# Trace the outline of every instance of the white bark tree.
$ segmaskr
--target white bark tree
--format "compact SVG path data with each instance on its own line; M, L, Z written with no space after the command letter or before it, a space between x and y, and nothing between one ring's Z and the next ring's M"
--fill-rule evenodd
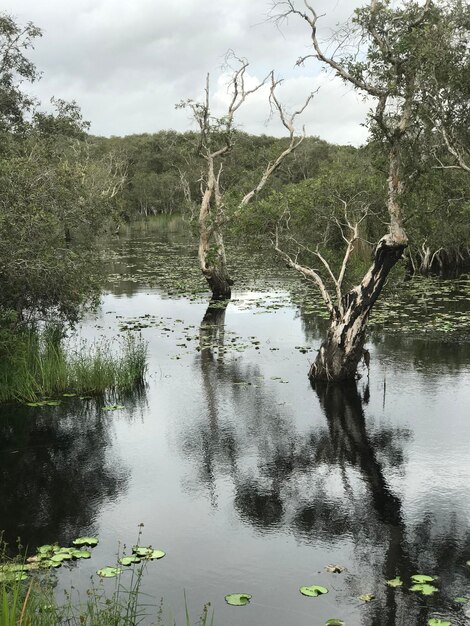
M218 119L211 115L209 74L206 78L204 102L187 101L178 106L190 108L199 128L199 153L205 163L204 170L201 180L201 200L199 212L199 243L198 254L200 269L207 281L214 300L230 300L233 281L228 272L224 240L224 228L229 218L222 183L224 159L233 148L235 140L235 114L250 96L265 86L269 87L269 99L272 107L277 113L288 133L289 141L287 147L280 152L276 158L267 164L255 186L244 194L239 204L239 209L249 204L261 193L270 178L283 162L302 142L305 136L305 129L297 135L295 125L296 118L301 115L313 97L313 93L309 95L303 105L291 115L287 113L278 98L276 91L281 82L275 78L274 72L270 72L266 78L250 89L246 84L246 72L249 65L247 61L235 57L238 67L233 72L229 86L230 98L226 114Z
M330 295L320 272L301 266L276 243L276 249L289 265L314 281L319 288L330 314L330 328L309 373L310 380L340 381L355 378L358 364L362 357L367 323L371 309L379 296L391 270L400 259L408 243L403 214L403 198L407 179L403 164L403 157L407 142L416 130L416 108L421 96L420 90L422 66L420 62L427 29L432 27L432 0L407 2L403 8L393 8L390 0L371 0L369 5L355 12L347 38L349 44L357 41L356 51L352 54L340 45L333 55L329 55L318 38L317 28L320 17L309 0L287 0L275 3L275 19L281 22L292 16L303 20L309 30L313 51L297 60L300 65L312 58L329 68L346 83L369 98L374 103L368 118L368 126L375 139L385 147L388 160L387 208L389 217L388 230L374 247L372 263L359 285L344 293L342 287L345 270L357 237L357 224L349 224L350 235L346 239L346 252L337 278L318 252L317 257L322 263L324 271L336 287L335 302Z

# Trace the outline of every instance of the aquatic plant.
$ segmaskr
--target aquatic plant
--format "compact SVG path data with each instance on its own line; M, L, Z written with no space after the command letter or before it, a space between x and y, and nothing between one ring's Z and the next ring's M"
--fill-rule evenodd
M16 400L25 402L30 406L58 406L61 402L56 396L70 397L80 394L95 394L107 391L128 392L143 382L146 369L147 353L147 346L139 337L127 336L121 341L121 349L119 353L113 353L107 343L100 343L90 346L83 342L74 347L66 348L61 337L50 329L41 332L34 330L25 330L17 334L5 345L0 346L3 357L0 361L0 402Z

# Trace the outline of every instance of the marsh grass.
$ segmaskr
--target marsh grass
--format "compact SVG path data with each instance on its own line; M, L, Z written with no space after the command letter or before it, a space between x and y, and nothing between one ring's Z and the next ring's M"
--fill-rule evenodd
M54 329L46 329L41 332L34 330L25 330L16 334L0 347L2 353L0 361L0 402L15 401L24 401L31 402L65 393L84 394L95 394L113 391L126 393L143 384L147 359L147 346L142 340L133 336L128 336L121 341L117 352L113 351L109 343L100 343L90 346L83 342L73 347L65 347L61 334Z

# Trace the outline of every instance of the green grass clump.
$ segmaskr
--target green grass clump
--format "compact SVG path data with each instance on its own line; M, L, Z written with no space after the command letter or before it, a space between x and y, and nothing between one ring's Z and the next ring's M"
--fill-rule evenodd
M27 329L8 336L8 340L0 342L0 402L15 401L33 402L42 398L49 398L61 393L88 394L97 394L107 391L128 392L143 383L147 360L147 346L142 340L131 336L125 338L117 354L112 351L109 344L103 343L90 346L83 342L72 348L65 348L61 334L53 329L46 329L42 331Z

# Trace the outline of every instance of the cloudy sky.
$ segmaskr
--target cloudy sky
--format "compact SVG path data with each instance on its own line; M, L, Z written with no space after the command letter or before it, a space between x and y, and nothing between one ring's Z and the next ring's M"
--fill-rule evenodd
M156 131L162 129L188 130L193 127L187 111L176 109L174 105L183 99L200 97L207 71L211 74L214 113L222 113L227 97L227 75L222 68L226 51L230 48L250 61L249 74L253 83L260 80L273 68L284 81L278 95L286 107L296 107L312 91L321 88L303 118L307 132L332 142L358 145L366 140L366 131L361 125L368 107L361 98L329 73L324 73L315 61L300 68L294 66L298 57L309 53L309 33L304 22L292 18L279 29L266 19L273 3L268 0L3 0L1 8L22 23L32 21L44 31L30 55L43 73L42 79L34 88L34 93L45 103L53 96L78 101L94 135L120 135ZM270 120L266 92L259 91L246 103L238 118L238 125L248 132L281 135L282 130L277 120ZM344 21L362 0L316 0L319 12L328 14L321 20L320 37L327 39L337 23Z

